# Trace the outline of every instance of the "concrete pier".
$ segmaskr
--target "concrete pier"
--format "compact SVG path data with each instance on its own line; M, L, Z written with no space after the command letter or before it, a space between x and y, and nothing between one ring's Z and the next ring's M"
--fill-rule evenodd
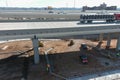
M120 35L117 40L117 44L115 45L117 45L116 48L117 51L120 50Z
M35 35L32 39L33 46L34 54L34 63L37 64L39 63L39 49L38 51L39 46L39 42L37 37Z
M103 34L102 32L99 36L99 42L102 42L103 40Z
M111 41L111 37L109 33L108 32L107 39L107 43L106 48L108 49L110 46Z

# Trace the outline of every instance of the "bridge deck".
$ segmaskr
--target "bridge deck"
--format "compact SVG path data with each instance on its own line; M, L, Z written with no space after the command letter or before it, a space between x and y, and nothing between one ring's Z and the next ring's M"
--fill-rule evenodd
M24 22L8 23L0 23L0 40L4 40L17 39L32 38L35 34L38 38L57 38L69 36L84 35L92 34L109 33L113 33L120 32L120 24L114 24L116 23L112 24L78 24L80 25L76 24L79 22L74 21L72 22Z
M120 24L110 23L112 24L79 24L79 21L68 21L64 22L15 22L9 23L11 22L0 23L0 31L3 30L13 30L28 29L44 29L59 28L70 28L85 27L96 27L107 26L111 25L109 26L114 25L112 26L116 25L120 25Z

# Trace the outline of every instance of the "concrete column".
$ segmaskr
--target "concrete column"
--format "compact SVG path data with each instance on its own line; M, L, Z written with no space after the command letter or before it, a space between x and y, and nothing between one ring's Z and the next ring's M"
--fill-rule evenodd
M39 42L37 36L36 38L36 34L33 39L32 37L33 48L34 52L34 63L37 64L39 63L39 52L38 47L39 49Z
M109 48L110 46L111 41L111 37L109 33L108 32L107 39L107 43L106 48Z
M99 42L102 42L103 40L103 34L102 32L99 36Z
M120 35L117 40L117 44L115 45L117 45L116 48L117 51L120 50Z

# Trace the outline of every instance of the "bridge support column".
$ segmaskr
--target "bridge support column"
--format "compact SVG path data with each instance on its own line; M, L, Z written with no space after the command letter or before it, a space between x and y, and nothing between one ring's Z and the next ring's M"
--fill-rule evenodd
M37 36L36 38L36 34L32 39L33 46L34 54L34 63L37 64L39 63L39 49L38 51L39 46L39 42Z
M99 36L99 42L102 42L103 40L103 34L102 32Z
M111 41L111 37L109 33L108 32L107 39L107 43L106 48L109 49Z
M120 35L117 40L117 44L115 45L117 45L116 48L117 51L120 50Z

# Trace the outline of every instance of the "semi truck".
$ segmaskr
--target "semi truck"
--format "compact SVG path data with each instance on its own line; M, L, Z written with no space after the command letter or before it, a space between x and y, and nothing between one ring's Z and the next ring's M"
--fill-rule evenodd
M120 14L99 14L91 15L87 14L87 15L82 14L81 16L80 14L80 23L92 23L94 21L105 21L107 23L116 22L120 22Z

